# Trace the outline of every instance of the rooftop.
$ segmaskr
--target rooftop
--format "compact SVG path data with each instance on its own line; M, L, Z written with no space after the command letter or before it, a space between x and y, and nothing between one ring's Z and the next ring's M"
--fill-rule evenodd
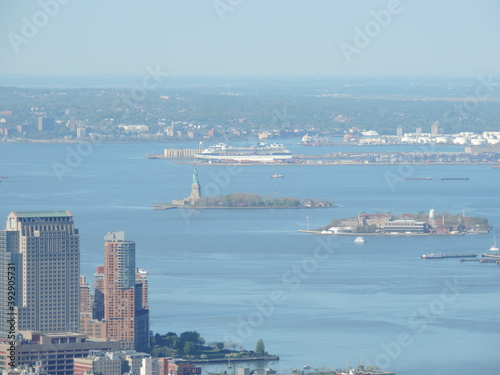
M56 217L70 217L74 216L68 211L66 210L64 211L20 211L22 212L15 211L11 213L15 215L16 216L22 218L35 218Z

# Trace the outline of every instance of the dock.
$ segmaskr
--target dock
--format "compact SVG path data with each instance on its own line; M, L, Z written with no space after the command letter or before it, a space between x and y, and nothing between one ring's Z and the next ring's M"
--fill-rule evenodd
M495 264L500 265L500 259L490 258L481 258L483 259L479 259L479 263L497 263Z
M487 264L495 264L500 265L500 259L490 258L482 258L480 259L460 259L460 262L475 262Z
M279 361L279 356L275 355L269 355L267 356L262 356L248 357L250 356L242 357L231 357L230 362L239 362L262 361ZM199 364L218 363L228 363L228 358L220 358L198 359L185 359L181 358L176 360L177 363L184 362L195 363Z
M421 255L421 259L436 259L455 258L476 258L478 254L423 254L425 255Z

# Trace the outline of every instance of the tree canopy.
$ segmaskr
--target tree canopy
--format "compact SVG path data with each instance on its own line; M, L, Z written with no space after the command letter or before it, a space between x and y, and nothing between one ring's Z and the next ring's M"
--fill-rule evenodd
M256 354L259 355L264 355L266 354L265 347L263 339L259 339L256 344L255 351Z

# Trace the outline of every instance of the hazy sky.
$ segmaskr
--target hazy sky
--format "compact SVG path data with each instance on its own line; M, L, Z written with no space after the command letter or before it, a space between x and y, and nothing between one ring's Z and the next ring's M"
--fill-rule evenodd
M0 73L31 74L145 74L146 67L157 67L171 75L318 76L439 75L476 76L482 74L500 75L500 1L496 0L341 0L50 0L0 0Z

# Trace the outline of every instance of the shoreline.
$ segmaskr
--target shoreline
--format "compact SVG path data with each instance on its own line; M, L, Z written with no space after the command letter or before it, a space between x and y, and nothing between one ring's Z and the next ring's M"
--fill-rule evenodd
M416 233L332 233L321 233L321 231L305 230L297 230L301 233L313 234L322 235L328 235L351 236L387 236L391 237L410 236L450 236L463 236L469 233L445 234L423 233L422 234ZM479 234L488 234L486 233L476 233Z
M184 161L179 161L179 159L171 158L158 158L156 159L152 158L152 160L171 160L173 164L201 166L351 166L355 165L372 166L409 165L465 165L475 165L473 166L482 165L498 165L498 162L472 162L468 163L458 162L404 162L382 163L363 163L359 162L339 163L329 163L325 162L319 163L251 163L200 163Z
M269 355L271 356L253 357L247 358L235 357L231 357L230 362L239 362L262 361L279 361L279 356L275 355ZM180 358L175 362L186 362L203 364L204 363L228 363L230 358L224 358L202 359L192 359L194 360Z
M300 209L323 208L335 208L335 205L329 206L301 206L297 207L275 206L262 206L253 207L249 206L239 207L210 206L198 206L194 205L190 206L177 206L166 204L155 204L150 206L155 210L163 210L184 208L189 209Z

